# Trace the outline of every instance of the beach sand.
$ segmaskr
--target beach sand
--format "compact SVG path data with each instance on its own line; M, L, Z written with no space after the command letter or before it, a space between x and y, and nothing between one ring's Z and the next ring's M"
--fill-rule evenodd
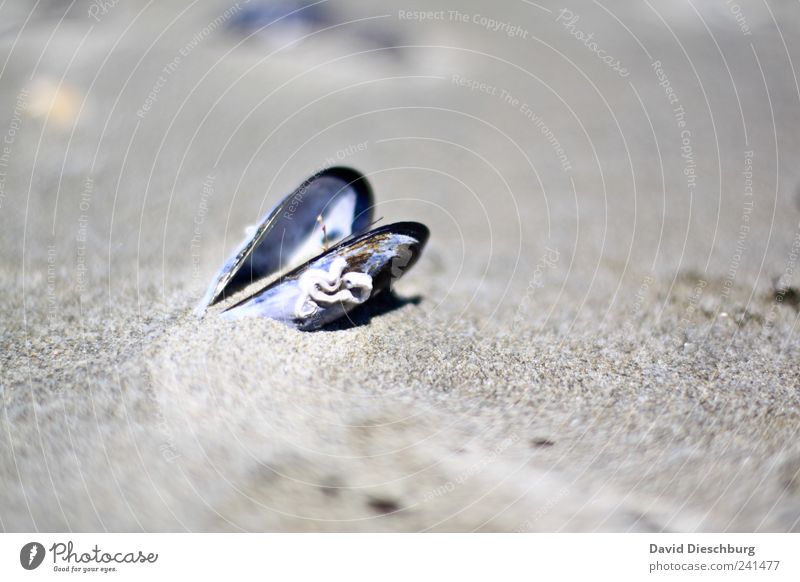
M457 7L427 2L329 2L333 19L310 29L277 25L256 33L242 4L161 2L149 7L45 2L32 14L22 1L3 4L0 37L0 260L4 301L0 302L0 529L19 531L800 531L800 415L797 265L800 242L800 92L792 64L800 64L800 7L786 1L742 8L738 16L722 3L696 2L670 8L642 3L572 3L569 15L553 4L466 2ZM416 219L431 228L431 240L419 263L396 285L396 297L377 299L331 329L307 334L261 318L231 322L191 314L209 281L252 223L315 170L332 164L353 166L370 177L382 223Z

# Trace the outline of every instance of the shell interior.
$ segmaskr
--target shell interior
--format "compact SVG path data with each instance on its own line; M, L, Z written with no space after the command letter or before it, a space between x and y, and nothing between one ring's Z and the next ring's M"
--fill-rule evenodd
M302 330L317 329L339 318L361 303L381 292L390 288L393 282L400 277L416 263L429 237L429 231L424 225L414 222L403 222L383 226L343 241L319 256L274 281L256 294L241 301L224 312L223 317L230 319L255 316L272 318ZM309 304L317 308L307 310L308 288L303 285L309 274L342 290L330 297L345 297L344 300L329 301L322 305ZM337 286L349 281L355 284L350 290ZM360 285L361 277L368 281L368 285Z
M339 242L368 228L373 218L373 198L370 186L362 174L350 168L334 167L315 174L282 200L256 225L248 230L248 236L226 262L211 283L196 311L202 316L207 308L238 292L253 283L294 269Z

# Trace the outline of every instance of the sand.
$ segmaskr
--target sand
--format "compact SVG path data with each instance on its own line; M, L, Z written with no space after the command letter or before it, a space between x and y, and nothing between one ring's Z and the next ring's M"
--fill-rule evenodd
M338 21L296 43L288 26L253 35L232 25L243 8L219 3L158 3L145 9L122 2L100 13L88 3L45 2L28 19L28 2L5 2L0 40L0 187L0 275L6 299L0 303L0 529L19 531L800 531L800 415L797 266L800 235L798 180L800 93L792 65L800 63L800 8L790 3L743 7L737 15L723 3L701 2L668 8L644 3L573 3L569 15L546 3L460 3L460 9L420 2L330 2ZM326 332L302 333L268 320L195 319L192 309L223 260L262 213L314 171L331 163L354 166L371 178L383 221L418 220L430 226L432 238L421 260L396 287L396 297L373 303ZM418 10L444 10L421 20Z

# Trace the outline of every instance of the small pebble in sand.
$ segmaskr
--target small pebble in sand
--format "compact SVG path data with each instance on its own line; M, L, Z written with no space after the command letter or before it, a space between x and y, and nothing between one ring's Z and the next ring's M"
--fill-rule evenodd
M43 119L60 127L67 127L74 123L80 108L80 99L77 91L65 82L43 77L33 80L30 92L30 100L27 111L32 117Z

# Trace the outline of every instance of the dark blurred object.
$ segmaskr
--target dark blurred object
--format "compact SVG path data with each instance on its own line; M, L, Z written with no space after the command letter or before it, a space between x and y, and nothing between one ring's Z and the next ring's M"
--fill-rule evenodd
M298 38L315 30L334 24L330 9L323 4L311 4L299 2L283 1L265 1L250 3L237 12L230 22L229 27L242 35L249 35L254 33L269 34L274 30L279 30L279 34L284 35L288 31L295 31Z
M229 22L229 30L243 36L252 36L264 41L277 48L286 46L318 31L328 28L333 28L328 34L334 35L338 38L367 45L373 48L395 49L400 43L398 35L380 22L381 18L350 17L327 3L322 4L288 0L276 1L263 0L251 2L241 8ZM390 54L395 55L396 50L391 50Z

